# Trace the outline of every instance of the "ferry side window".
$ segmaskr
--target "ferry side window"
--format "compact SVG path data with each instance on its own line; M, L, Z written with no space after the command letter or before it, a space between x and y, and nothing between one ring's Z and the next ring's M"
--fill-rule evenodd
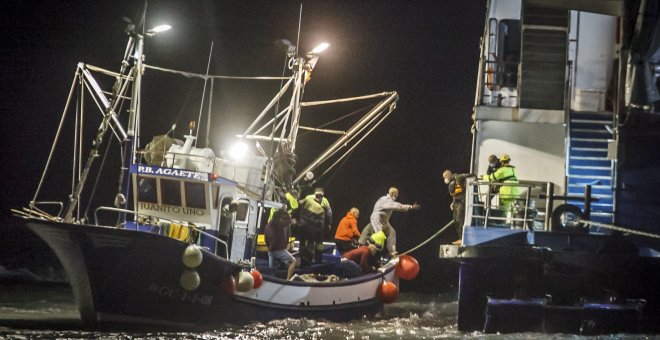
M138 201L143 202L154 203L158 203L157 198L157 187L155 178L148 178L139 176L138 179Z
M186 201L186 206L192 208L204 209L206 208L204 184L202 183L184 182L185 189Z
M174 180L161 179L161 200L162 204L178 206L182 206L180 181Z

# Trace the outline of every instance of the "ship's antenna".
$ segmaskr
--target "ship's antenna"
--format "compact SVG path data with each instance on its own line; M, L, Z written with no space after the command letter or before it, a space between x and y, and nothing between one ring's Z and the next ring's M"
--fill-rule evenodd
M211 43L208 60L206 72L206 76L204 79L204 83L202 96L197 123L197 127L195 133L195 137L199 137L199 127L201 124L201 117L203 109L206 90L206 85L207 85L210 66L211 61L212 57L213 45L213 40ZM197 147L198 138L196 139L195 140L195 147Z

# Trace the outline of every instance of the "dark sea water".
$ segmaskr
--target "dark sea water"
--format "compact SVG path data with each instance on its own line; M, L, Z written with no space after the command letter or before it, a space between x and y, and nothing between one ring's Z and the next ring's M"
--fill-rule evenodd
M397 303L387 305L383 313L374 318L358 320L346 323L337 323L318 320L298 319L275 320L268 323L256 323L245 326L224 325L215 330L202 332L137 332L129 330L110 332L94 332L82 330L73 302L72 290L64 284L28 284L0 285L0 339L366 339L462 339L466 338L483 339L660 339L660 336L648 335L615 334L592 337L564 334L550 334L528 333L502 334L463 333L457 330L456 321L457 308L456 293L430 294L402 293Z

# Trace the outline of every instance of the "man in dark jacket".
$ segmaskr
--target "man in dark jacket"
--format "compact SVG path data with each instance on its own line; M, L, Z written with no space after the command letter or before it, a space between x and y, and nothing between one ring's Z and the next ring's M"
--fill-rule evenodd
M265 232L265 242L268 248L269 262L269 267L275 267L277 261L282 262L288 265L287 280L293 276L296 266L296 259L288 252L288 248L290 232L291 218L286 210L279 210L274 213L272 220L266 225Z
M442 175L445 183L447 184L449 193L452 198L452 202L449 206L453 213L453 222L459 239L453 243L460 244L462 236L463 226L465 218L465 180L469 177L477 177L472 174L455 174L449 170L445 170Z

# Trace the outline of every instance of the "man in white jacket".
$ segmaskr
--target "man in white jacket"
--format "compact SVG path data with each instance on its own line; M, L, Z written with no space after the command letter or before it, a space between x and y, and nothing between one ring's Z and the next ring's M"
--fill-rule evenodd
M393 256L397 255L396 246L396 233L389 221L393 211L406 212L410 210L417 210L421 207L418 203L408 204L402 204L396 201L398 197L399 193L397 188L391 187L388 192L388 194L379 198L375 204L373 211L370 217L370 222L374 234L382 230L387 235L387 251ZM362 232L364 234L366 230Z

